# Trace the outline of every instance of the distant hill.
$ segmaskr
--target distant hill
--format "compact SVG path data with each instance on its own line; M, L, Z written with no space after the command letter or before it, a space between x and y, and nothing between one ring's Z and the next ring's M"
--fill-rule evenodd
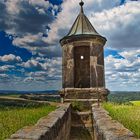
M112 91L108 97L108 100L112 102L122 103L132 101L140 100L140 92L134 92L136 91L132 92L134 91L129 92L123 91L113 91L113 93Z
M10 90L6 91L4 90L0 90L0 95L4 95L17 94L57 94L58 92L58 90L53 90L39 91L22 91Z
M125 91L111 91L111 92L108 97L108 100L112 102L122 103L131 101L140 100L140 92L132 91L131 92ZM11 90L6 91L4 90L0 90L0 96L11 95L16 95L20 94L18 95L25 94L53 94L57 95L58 94L58 90L54 90L38 91L16 91L12 90L10 91Z

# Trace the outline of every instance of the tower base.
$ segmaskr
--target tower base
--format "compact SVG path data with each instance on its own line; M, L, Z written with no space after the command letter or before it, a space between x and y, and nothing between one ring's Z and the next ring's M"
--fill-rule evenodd
M69 100L75 99L84 100L88 99L91 100L95 100L93 99L97 100L97 99L101 101L101 102L106 101L107 101L107 97L109 93L110 93L108 89L102 88L65 88L64 90L63 88L60 92L60 96L64 98L64 101Z

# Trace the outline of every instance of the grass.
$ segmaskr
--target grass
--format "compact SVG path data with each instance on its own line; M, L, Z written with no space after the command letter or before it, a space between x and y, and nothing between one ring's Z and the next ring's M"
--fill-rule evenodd
M140 106L140 101L131 101L132 104L136 106Z
M77 111L83 111L84 109L84 104L82 102L74 101L72 103L72 108Z
M12 93L14 94L0 94L0 97L4 97L2 96L9 97L20 97L20 94L16 94Z
M13 106L9 107L10 106L0 106L0 140L3 140L10 137L10 135L14 133L21 128L25 126L33 125L34 124L42 117L46 115L52 111L56 109L56 107L48 105L44 105L40 106L40 104L38 107L33 105L28 106L30 105L23 107L17 107Z
M104 103L103 106L109 113L110 115L113 119L118 121L123 124L123 125L134 133L136 137L140 138L140 106L134 105L123 105L111 103Z

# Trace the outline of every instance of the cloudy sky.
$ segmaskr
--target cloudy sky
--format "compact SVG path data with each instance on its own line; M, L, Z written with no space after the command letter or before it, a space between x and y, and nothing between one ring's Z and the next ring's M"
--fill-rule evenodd
M52 90L61 88L61 48L59 44L59 39L60 39L67 34L75 19L79 12L79 6L78 4L80 0L16 0L0 0L0 90ZM111 90L140 91L140 0L84 0L85 4L84 7L85 13L98 32L102 35L106 37L108 41L105 47L105 56L106 84L107 88Z

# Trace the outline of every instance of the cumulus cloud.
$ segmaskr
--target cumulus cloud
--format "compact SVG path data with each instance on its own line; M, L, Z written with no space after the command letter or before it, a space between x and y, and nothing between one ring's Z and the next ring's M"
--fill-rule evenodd
M38 0L0 0L0 7L1 11L0 16L0 30L5 32L14 36L13 41L13 45L26 49L32 52L33 58L23 63L20 56L16 56L12 54L0 56L0 63L9 63L5 65L0 67L0 76L1 80L0 83L0 87L2 87L2 81L10 81L8 77L11 77L13 82L9 85L9 89L16 89L20 90L20 88L25 89L34 90L54 88L58 88L61 87L61 64L61 49L59 46L59 40L67 34L75 19L79 12L80 7L78 6L79 1L75 0L64 0L61 6L62 11L56 15L56 11L58 12L60 10L60 6L53 5L48 1L42 0L36 1ZM105 58L106 64L106 76L107 86L111 89L118 90L117 87L121 87L123 91L123 89L127 89L128 86L132 86L131 90L140 88L139 82L140 74L140 53L139 46L140 42L139 38L140 34L140 26L139 28L140 20L140 1L135 1L127 0L124 5L119 6L122 0L86 0L84 8L86 14L91 22L100 34L104 36L108 39L107 46L117 50L124 49L123 51L119 52L121 58L111 55ZM10 63L17 63L14 69L10 64ZM13 74L7 74L9 70L13 70ZM16 73L20 74L22 76L16 76Z
M124 51L119 53L121 56L125 58L130 60L135 61L140 53L140 52L139 48L138 50L132 50L128 52L129 51Z
M4 31L8 34L10 34L14 36L13 45L20 47L25 48L33 53L39 53L40 47L46 51L50 50L46 47L49 46L43 40L47 35L47 33L49 29L49 24L54 20L56 15L55 16L56 11L58 12L61 6L53 5L48 1L42 0L37 1L37 0L11 0L1 0L0 3L0 7L1 11L0 16L0 31ZM60 51L59 49L59 53L60 55Z
M44 64L37 62L39 61L33 60L28 60L27 62L23 62L22 66L24 66L26 68L38 70L45 70L47 68L43 66L45 65Z
M61 88L61 63L62 59L59 57L54 58L50 59L42 57L37 57L32 59L25 62L19 63L15 66L9 65L5 65L0 67L0 88L4 90L8 90L6 89L13 90L37 90L35 91L42 90L57 89ZM3 84L7 83L8 81L8 84L5 89L5 85ZM8 73L11 71L12 71L12 73Z
M19 47L27 49L35 55L36 54L41 55L39 56L53 57L57 57L61 55L61 50L59 45L58 44L52 45L51 45L44 41L43 33L40 32L40 33L34 35L30 34L25 35L27 36L21 37L17 37L13 40L13 44L16 46L20 46Z
M139 6L140 8L140 2L136 1L132 1L134 2L129 2L124 5L119 6L109 10L106 10L101 13L96 13L92 18L91 16L91 21L95 23L96 27L98 27L99 31L105 36L106 36L108 40L108 44L107 45L113 48L120 49L124 49L129 48L127 49L139 48L140 41L139 38L140 34L140 30L139 23L140 25L140 20L139 15L140 17L140 11Z
M0 61L3 62L10 62L8 63L13 62L14 63L21 62L23 60L19 57L21 56L16 56L12 54L7 55L1 56L0 57Z
M38 1L34 0L20 0L22 1L16 0L9 0L7 1L4 0L0 1L1 10L0 17L2 18L0 22L0 29L6 31L6 32L17 36L17 35L24 36L27 32L27 34L29 33L34 34L40 32L45 32L45 28L48 24L52 22L53 19L53 5L51 4L47 1L46 2L43 0ZM44 14L40 11L43 11L44 9ZM48 10L50 7L52 10ZM38 19L40 20L37 20Z
M17 46L24 47L35 53L40 50L40 54L42 53L41 48L47 53L52 48L46 46L55 46L57 57L60 53L60 49L57 44L60 38L67 34L74 21L76 16L79 12L80 7L78 5L78 1L74 0L67 0L63 2L61 6L62 10L57 16L56 20L52 14L53 9L58 9L58 6L54 6L47 1L41 0L42 1L30 0L24 0L20 1L16 0L14 2L11 0L4 2L4 0L0 3L2 11L0 15L1 17L0 27L4 30L8 32L16 35L21 34L14 39L13 44ZM91 0L87 0L85 4L85 11L88 16L90 20L94 25L97 30L102 34L107 37L108 41L108 46L116 48L124 48L139 47L139 43L138 39L140 31L139 25L140 21L139 18L140 12L139 8L140 4L138 1L128 1L125 5L119 6L120 1L118 0L113 1L107 0L99 0L95 1ZM46 29L47 24L51 30ZM48 37L43 34L48 32ZM45 14L39 14L42 13L44 9ZM47 10L51 7L52 11Z
M37 66L39 64L43 66L44 66L44 69L47 69L45 68L47 66L51 67L52 66L56 66L56 67L60 65L61 63L61 59L62 61L61 57L55 57L51 59L42 57L37 57L35 58L31 58L33 59L26 61L28 62L23 62L22 65L26 67L31 67L32 69L32 66Z
M4 73L11 70L15 68L15 66L9 65L3 65L5 66L1 66L0 69L0 73Z
M79 12L80 7L78 6L79 1L73 0L66 0L62 3L61 7L62 11L58 13L57 17L53 16L53 10L59 9L57 5L53 6L48 1L46 2L43 0L39 1L33 0L25 0L12 2L12 0L5 3L7 4L2 3L4 8L2 9L6 9L8 4L11 12L12 10L14 14L12 22L6 21L11 24L10 29L15 35L19 34L21 35L14 38L13 44L17 46L26 48L34 54L39 53L37 54L55 57L61 55L61 50L59 46L59 41L63 36L67 34L75 19ZM139 18L140 12L139 8L140 4L138 1L127 1L125 5L118 6L122 2L118 0L113 1L107 0L96 0L98 1L90 0L85 1L85 12L88 17L97 30L108 39L108 46L119 49L126 48L130 48L139 47L139 43L138 39L140 31L139 25L140 21ZM18 6L19 12L15 11L14 13L14 5ZM52 10L51 13L47 10L51 7ZM11 14L7 17L11 18ZM5 21L3 25L7 25ZM8 14L8 10L4 10L7 12ZM10 32L8 28L7 32ZM44 36L44 32L46 35L48 36Z
M55 43L65 35L67 34L75 20L77 15L78 15L80 10L79 1L75 0L66 0L62 5L62 12L59 13L56 20L50 25L51 30L50 31L48 34L48 38L44 38L45 41L46 39L46 42L54 44ZM109 9L114 7L115 6L119 4L118 0L113 1L107 0L87 0L85 3L85 11L87 15L90 15L92 10L94 10L94 12L100 11L101 12L105 9Z
M139 6L140 8L140 2L136 1L133 1L125 3L125 5L117 6L114 5L118 5L118 1L112 1L110 4L110 1L93 1L89 0L85 3L87 3L87 9L85 9L86 12L91 22L95 27L100 34L104 36L108 39L108 43L107 46L118 49L123 49L130 48L128 49L134 48L138 48L140 43L139 37L140 35L140 30L139 23L140 25L140 20L139 15L140 17L140 11ZM51 29L48 35L48 38L45 38L46 42L50 43L54 43L68 33L68 31L73 23L76 15L78 14L77 5L74 0L71 0L71 2L67 8L69 1L65 1L62 6L63 10L62 11L57 17L57 19L50 25ZM93 13L94 7L93 9L94 6L96 7L94 12ZM92 11L89 7L93 8ZM108 7L106 6L109 5ZM98 6L98 10L97 9Z
M2 82L3 83L11 81L10 80L10 79L9 75L5 74L0 74L0 84Z
M41 54L42 52L46 52L46 53L54 56L60 56L60 48L56 46L56 53L53 55L52 50L46 42L44 38L47 38L47 35L49 28L50 30L49 26L55 18L58 11L60 11L60 6L56 5L52 5L49 1L41 0L37 1L37 0L10 0L3 0L1 1L0 2L0 7L1 11L0 16L0 31L4 31L8 34L10 34L14 36L13 45L23 48L24 48L30 51L34 54L38 53ZM44 50L46 51L41 51Z
M32 77L35 80L39 79L38 80L42 79L41 80L43 79L45 82L45 80L49 80L60 79L61 77L61 68L62 62L61 64L62 59L60 57L52 58L52 59L37 57L36 59L32 59L27 61L28 62L24 62L20 65L26 69L28 69L29 72L29 70L32 72L26 73L27 78L28 77Z
M31 16L30 21L24 17L25 21L21 20L24 22L19 24L21 25L20 26L25 27L19 30L22 34L23 32L24 36L19 36L14 39L13 44L17 46L23 47L29 50L34 53L39 53L40 55L55 56L60 56L61 54L61 50L58 44L60 38L62 38L68 31L70 27L73 23L76 17L75 18L76 13L78 14L80 8L77 1L75 0L69 0L71 1L65 0L61 6L62 10L59 15L59 12L55 21L46 19L46 23L38 23L36 27L35 28L36 22L37 21L34 22L34 18L35 20L37 19L41 20L42 18L39 14L38 17L33 16L33 20L32 17ZM119 4L118 0L117 0L110 2L109 0L105 0L105 2L102 0L92 1L94 0L87 0L85 4L86 10L88 14L93 8L97 13L97 11L101 11L105 9L109 9ZM38 2L34 0L30 0L28 3L28 0L24 0L24 2L19 2L20 9L24 12L24 8L26 4L26 13L29 15L35 11L28 10L29 5L34 7L31 7L36 10L40 13L44 13L43 9L40 8L45 8L47 9L51 4L42 0ZM45 24L49 26L50 30L46 30L46 34L48 31L48 37L44 36L43 37L44 31L40 28L46 29L44 28ZM58 6L54 5L56 6L51 6L54 11L59 9ZM27 27L26 25L22 26L22 24L27 22L25 22L28 21ZM20 13L18 19L22 19L21 15ZM26 27L29 29L27 33L26 31ZM16 21L16 24L18 24L18 21ZM52 48L56 48L54 49L52 51ZM33 26L32 23L33 23L35 24ZM17 29L16 27L16 31L17 33ZM25 31L21 32L23 30L22 29ZM11 4L14 5L14 3ZM49 12L45 13L48 14L48 13ZM54 21L53 22L53 23L50 22ZM32 31L29 30L34 30ZM32 33L37 33L35 34Z
M34 78L30 77L26 77L24 80L24 82L30 82L34 81Z
M140 86L139 82L140 76L140 57L137 56L137 55L140 50L132 50L134 51L129 51L121 52L120 55L121 55L125 58L116 58L111 55L105 58L106 66L106 80L107 86L111 89L115 90L119 90L121 89L117 89L114 87L119 87L123 88L121 90L138 90ZM130 87L130 89L129 88L127 89L126 87Z

